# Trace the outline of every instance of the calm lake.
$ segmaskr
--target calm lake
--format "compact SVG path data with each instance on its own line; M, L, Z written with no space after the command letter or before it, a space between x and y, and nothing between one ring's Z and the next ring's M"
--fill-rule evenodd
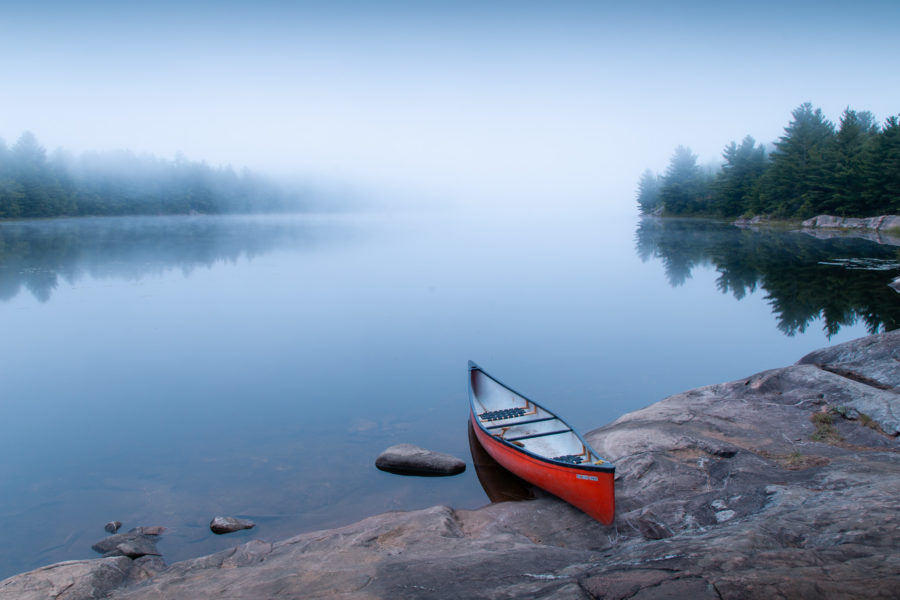
M752 232L716 223L553 214L510 216L411 215L117 218L0 223L0 531L0 578L56 561L97 556L89 547L103 537L106 521L167 527L159 546L168 563L211 552L254 538L276 540L305 531L347 524L371 514L444 504L471 509L489 502L471 467L467 431L466 367L468 358L533 399L551 406L583 433L677 392L793 363L810 350L900 325L900 295L887 285L900 271L899 248L856 239L821 240L798 232ZM470 468L454 478L407 478L377 471L373 460L385 447L405 441L466 458ZM259 525L252 531L217 537L207 527L216 514L251 518Z

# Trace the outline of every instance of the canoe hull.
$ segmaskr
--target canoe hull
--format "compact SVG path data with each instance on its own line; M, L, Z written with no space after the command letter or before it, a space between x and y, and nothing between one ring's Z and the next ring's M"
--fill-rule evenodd
M607 526L613 522L615 510L614 471L585 468L543 460L520 451L492 436L481 427L474 413L470 410L470 417L476 437L486 451L502 466L519 477L573 505Z

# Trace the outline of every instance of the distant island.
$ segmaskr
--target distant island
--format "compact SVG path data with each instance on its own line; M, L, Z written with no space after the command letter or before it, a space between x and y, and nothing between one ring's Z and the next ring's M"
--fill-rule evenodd
M303 208L301 196L247 170L238 173L230 167L213 168L201 162L192 162L180 157L170 161L146 155L141 156L125 151L101 153L85 153L75 156L58 149L50 157L32 133L26 131L11 148L0 139L0 219L122 215L209 214L288 211Z
M680 146L675 150L665 174L660 176L648 169L640 176L637 199L642 214L723 217L767 215L777 219L804 219L820 214L861 217L900 213L900 119L892 115L880 126L871 112L845 109L837 127L824 116L822 110L805 102L792 112L792 119L770 151L747 135L740 144L732 142L725 147L722 165L717 169L702 169L696 162L697 158L688 147Z

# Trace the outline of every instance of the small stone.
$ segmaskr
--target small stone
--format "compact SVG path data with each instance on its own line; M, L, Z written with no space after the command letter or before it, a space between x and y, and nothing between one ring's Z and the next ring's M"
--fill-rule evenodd
M465 462L451 455L432 451L410 444L398 444L388 448L377 457L375 465L378 469L392 473L406 475L439 476L455 475L461 473L465 470Z
M255 523L251 521L232 517L228 517L216 516L210 523L210 528L212 532L219 535L255 527Z
M118 521L110 521L104 525L104 530L111 534L115 534L121 527L122 523Z
M723 510L715 513L716 522L721 523L730 520L736 516L736 512L733 510Z

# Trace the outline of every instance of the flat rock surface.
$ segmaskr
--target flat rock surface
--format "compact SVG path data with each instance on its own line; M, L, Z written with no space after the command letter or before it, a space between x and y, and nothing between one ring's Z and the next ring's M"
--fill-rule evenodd
M432 451L410 444L398 444L388 448L376 458L376 468L398 474L436 476L455 475L465 471L465 462L451 455Z
M617 464L617 519L608 528L552 497L490 505L476 510L457 510L444 506L378 515L339 529L307 533L275 543L256 540L214 555L173 564L160 573L133 580L126 578L108 594L115 599L262 598L635 598L900 598L900 447L896 436L885 434L891 421L846 420L832 409L869 403L889 408L888 416L900 412L896 379L900 331L861 339L807 356L795 365L675 395L586 435L591 444ZM37 585L47 573L40 570L0 582L0 598L20 598L12 592ZM91 560L98 572L109 564Z
M132 559L122 556L118 557L90 560L68 561L41 568L0 582L0 598L12 600L76 600L102 598L125 581Z

